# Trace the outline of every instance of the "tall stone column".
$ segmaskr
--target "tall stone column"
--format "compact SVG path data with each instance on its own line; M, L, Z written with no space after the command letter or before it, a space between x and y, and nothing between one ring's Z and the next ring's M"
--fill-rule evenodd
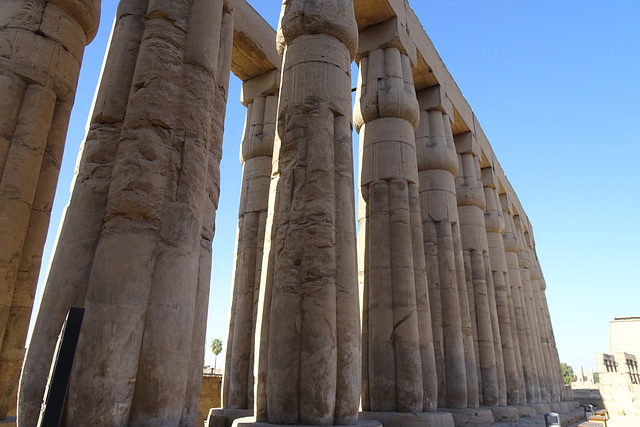
M552 366L550 368L552 381L556 383L558 392L557 401L565 400L565 393L564 395L565 386L557 348L546 297L546 282L542 273L540 270L540 280L539 278L543 313L547 330L550 352ZM535 259L539 269L541 268L536 254Z
M540 285L541 273L539 265L535 256L535 249L529 232L528 234L528 242L531 255L531 268L530 266L532 292L535 311L535 316L538 326L540 345L543 364L543 376L545 380L545 385L548 395L548 402L557 402L559 390L553 376L553 366L549 342L549 337L544 313L541 287Z
M219 166L233 33L232 2L200 0L167 3L155 0L128 0L120 4L103 79L94 106L92 124L80 156L77 176L58 242L22 376L17 420L23 425L35 425L56 338L69 305L83 306L87 309L71 377L65 415L66 425L193 425L199 394L203 359L213 231L219 190Z
M416 133L416 145L418 164L421 217L424 235L423 239L429 294L438 385L438 407L463 408L469 406L469 395L476 391L474 399L477 405L477 384L475 364L471 368L467 362L473 354L473 348L468 346L470 335L463 330L463 315L469 311L465 305L467 291L460 297L461 283L464 291L464 271L461 248L458 215L455 193L455 177L458 172L458 161L449 118L453 111L442 88L438 86L421 91L418 95L420 111L420 123Z
M259 304L257 331L257 350L256 419L262 423L315 425L356 424L358 411L360 388L360 334L358 300L351 122L350 65L356 53L358 36L352 0L293 0L283 2L277 40L279 51L283 59L273 166Z
M255 332L268 205L269 189L271 179L273 148L275 135L280 73L275 69L243 83L242 90L242 103L247 107L244 135L241 146L240 160L243 166L235 262L235 275L232 290L232 299L223 388L223 408L242 409L254 409L254 374Z
M513 255L507 255L515 252L515 261L517 261L518 242L514 231L513 220L510 213L511 205L509 197L506 193L499 194L499 204L502 210L505 226L502 236L507 275L506 276L506 290L508 298L509 315L511 320L511 331L514 347L514 352L519 380L519 405L525 405L532 402L527 402L527 379L524 372L524 353L526 348L526 343L521 341L521 336L519 330L519 324L517 320L515 307L520 300L518 296L516 280L519 282L520 278L518 274L510 270L510 263L514 263Z
M519 259L520 246L514 223L513 208L508 198L505 194L501 199L501 203L505 220L505 232L503 237L508 269L508 274L512 297L522 364L527 404L541 403L538 383L537 368L533 353L533 346L529 322L526 311Z
M360 225L360 267L363 272L363 381L362 402L363 410L378 412L421 412L435 409L437 404L437 387L420 209L415 135L419 114L411 67L411 57L415 58L415 47L408 40L405 29L394 19L369 28L360 34L359 79L354 116L357 130L360 135L361 174L360 178L361 204L359 217Z
M70 114L74 99L80 67L85 47L94 37L99 23L100 1L63 0L52 2L41 0L7 0L0 2L0 145L0 248L0 420L5 418L9 405L16 393L44 244L48 228Z
M514 222L520 248L518 254L524 302L523 306L530 330L533 353L532 351L533 362L537 370L537 380L538 391L541 403L548 403L549 399L543 354L540 343L540 336L535 307L536 307L531 276L531 254L526 241L524 226L519 215L514 215Z
M460 218L462 242L466 281L469 294L470 311L476 315L472 319L479 359L479 381L483 396L482 401L484 405L506 405L504 370L495 298L495 293L489 255L489 247L486 233L484 213L486 204L481 175L478 153L474 152L472 144L466 143L474 137L468 133L457 137L457 146L459 155L460 171L456 179L457 201Z
M504 364L504 371L508 405L518 405L523 403L520 397L520 384L523 379L519 370L516 355L516 351L518 346L517 335L513 333L515 328L508 272L504 243L505 221L498 195L498 183L493 172L493 168L483 168L482 175L486 203L485 214L486 233L489 249L491 272L495 289L495 296Z

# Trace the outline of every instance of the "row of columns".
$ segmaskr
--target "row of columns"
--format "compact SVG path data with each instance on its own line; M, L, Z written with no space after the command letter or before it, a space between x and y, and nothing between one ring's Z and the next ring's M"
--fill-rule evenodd
M531 235L501 188L471 133L451 134L452 108L440 86L416 92L412 75L418 56L406 31L396 17L358 34L352 1L284 1L277 41L283 67L244 83L247 120L242 148L243 178L236 264L223 401L227 408L255 408L256 421L280 424L355 425L361 398L364 411L400 412L558 401L561 378L541 277ZM202 0L121 0L87 140L83 145L71 199L66 212L20 383L18 422L35 426L57 335L69 305L87 308L66 402L65 425L193 425L200 386L215 214L219 191L219 167L233 35L233 2ZM16 183L36 182L34 177L15 176L12 155L21 156L24 143L58 138L48 127L58 112L68 115L70 93L56 94L56 79L28 85L3 68L1 84L17 94L0 102L38 108L42 125L23 127L40 134L22 139L20 108L0 122L0 155L4 155L0 196L11 195ZM354 121L360 136L360 230L356 247L352 150L350 64L355 57L361 66ZM19 250L1 252L0 267L12 273L28 251L27 239L0 236ZM15 284L7 284L0 319L11 319ZM3 6L28 26L31 9L11 9L24 3L12 1ZM40 13L54 4L69 13L80 9L61 0L40 5ZM83 30L87 42L93 21L72 16ZM40 184L30 187L34 196L20 205L33 211ZM31 35L18 31L12 47L20 37L38 37L47 31L33 28ZM0 221L21 210L0 205Z
M471 131L453 136L451 125L452 110L443 88L435 86L416 93L412 76L412 60L416 54L396 18L360 32L358 60L360 70L353 121L360 136L360 184L358 259L362 328L362 410L376 412L421 412L444 408L473 408L483 406L525 405L560 401L560 369L544 294L545 287L530 236ZM222 406L229 409L252 409L254 372L258 392L266 372L253 364L251 349L254 338L264 345L265 335L252 333L263 318L248 315L262 309L254 293L270 279L257 280L254 255L262 253L261 238L254 225L245 225L250 197L248 167L245 160L238 236L238 248ZM243 146L258 135L261 139L270 119L260 111L257 119L255 102L248 107ZM265 268L272 263L267 234L263 261ZM274 165L278 164L283 153L276 143ZM279 166L273 166L273 179L282 179ZM289 84L287 72L282 74L282 85ZM258 96L271 96L271 87ZM239 338L243 351L235 351ZM240 265L251 264L244 274ZM250 236L251 244L245 244L245 236ZM283 196L277 187L275 197ZM244 291L248 279L252 285Z

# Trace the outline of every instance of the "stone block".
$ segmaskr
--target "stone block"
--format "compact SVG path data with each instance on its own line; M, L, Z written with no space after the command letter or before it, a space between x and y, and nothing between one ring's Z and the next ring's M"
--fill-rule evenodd
M257 96L276 94L278 93L280 82L280 72L277 68L264 73L243 82L241 89L241 103L246 106L254 100Z
M421 90L417 94L417 96L421 111L426 110L438 110L446 114L452 119L454 118L454 111L453 106L446 93L443 86L439 85L437 85Z
M472 132L465 132L458 134L454 135L454 142L456 147L457 153L462 154L471 153L477 156L481 156L481 150L477 140L475 136Z

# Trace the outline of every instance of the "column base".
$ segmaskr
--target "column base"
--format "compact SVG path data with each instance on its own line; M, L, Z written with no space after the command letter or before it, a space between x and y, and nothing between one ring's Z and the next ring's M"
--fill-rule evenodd
M274 424L263 422L257 422L253 416L248 417L240 418L233 421L232 427L282 427L285 425L278 424ZM348 426L339 426L342 427L382 427L381 423L375 420L360 419L356 425ZM291 424L287 424L286 427L311 427L311 426Z
M493 407L489 407L493 415L495 423L515 423L519 421L520 415L517 407L513 406L497 406Z
M536 415L536 411L534 407L524 405L520 405L516 407L518 411L520 417L535 417Z
M253 409L234 409L212 408L209 412L207 419L207 427L231 427L235 420L240 418L253 417Z
M552 412L550 407L549 404L545 403L535 403L528 405L533 408L535 408L534 409L538 415L543 415L546 413Z
M495 422L494 416L491 410L484 407L480 408L466 408L456 409L442 408L441 411L451 413L456 427L491 427Z
M375 420L381 423L385 427L454 427L454 420L451 413L440 411L432 412L407 413L397 412L361 412L358 419L371 420Z

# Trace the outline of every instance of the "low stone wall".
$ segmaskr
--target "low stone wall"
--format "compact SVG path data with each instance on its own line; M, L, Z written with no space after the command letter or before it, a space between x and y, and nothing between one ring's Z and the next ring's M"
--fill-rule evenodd
M217 408L221 407L221 399L222 375L203 375L203 381L199 404L198 405L198 410L204 418L206 418L211 408Z

